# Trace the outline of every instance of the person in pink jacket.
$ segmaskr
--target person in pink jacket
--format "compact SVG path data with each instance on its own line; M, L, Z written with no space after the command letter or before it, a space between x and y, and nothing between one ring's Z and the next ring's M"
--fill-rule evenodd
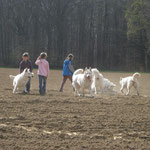
M38 72L37 72L39 80L39 91L41 95L45 95L46 91L46 81L48 76L49 68L49 64L47 60L46 61L47 55L48 54L44 52L43 51L37 59L35 63L38 67Z

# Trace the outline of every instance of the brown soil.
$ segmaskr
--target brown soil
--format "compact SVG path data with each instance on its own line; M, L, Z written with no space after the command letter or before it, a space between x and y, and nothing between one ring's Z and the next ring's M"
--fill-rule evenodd
M150 74L142 74L142 76L139 80L141 87L141 96L136 96L134 90L132 90L131 96L124 96L120 94L112 96L100 95L93 98L87 97L74 97L73 94L71 85L69 81L66 84L63 93L58 92L62 80L61 71L51 71L47 83L47 94L44 96L40 96L38 92L38 80L36 74L32 81L31 93L27 95L20 94L12 95L12 81L7 77L11 74L15 75L18 73L18 69L4 69L0 68L0 135L0 150L78 150L150 150L150 92ZM106 72L102 74L117 85L117 91L119 92L120 87L118 82L121 75L123 77L130 75L126 73L114 73Z

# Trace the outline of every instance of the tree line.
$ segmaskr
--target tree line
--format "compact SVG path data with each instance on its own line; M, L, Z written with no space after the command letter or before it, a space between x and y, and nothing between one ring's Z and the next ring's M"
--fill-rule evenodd
M138 70L141 71L150 71L150 31L149 27L150 19L150 2L147 0L0 0L0 64L4 66L18 66L19 61L21 60L21 56L23 52L28 51L33 62L35 61L40 52L45 51L48 53L48 58L51 68L62 68L62 64L68 53L73 53L75 57L74 62L75 68L83 67L87 66L96 67L102 70L111 70L134 71Z

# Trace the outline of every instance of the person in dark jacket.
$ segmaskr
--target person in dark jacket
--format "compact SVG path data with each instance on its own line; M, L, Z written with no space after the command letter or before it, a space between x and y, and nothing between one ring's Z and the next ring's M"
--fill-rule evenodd
M21 74L25 68L31 69L30 70L31 73L33 69L31 61L29 59L29 54L30 53L26 52L24 53L23 53L22 57L22 61L21 61L19 66L20 72ZM29 94L30 90L31 78L30 77L26 84L26 90Z

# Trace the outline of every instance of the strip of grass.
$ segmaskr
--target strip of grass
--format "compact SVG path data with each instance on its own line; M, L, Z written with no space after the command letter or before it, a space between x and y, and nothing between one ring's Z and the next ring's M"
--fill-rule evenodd
M115 70L116 71L112 70L100 70L100 72L104 72L117 73L131 73L132 74L136 72L144 73L145 73L149 74L150 72L145 72L135 71L135 72L131 71L127 71ZM0 66L0 68L3 68L10 69L8 68L13 69L19 69L19 67L7 66ZM63 69L57 68L50 68L50 70L57 70L61 71ZM36 69L39 67L35 67L32 69Z

